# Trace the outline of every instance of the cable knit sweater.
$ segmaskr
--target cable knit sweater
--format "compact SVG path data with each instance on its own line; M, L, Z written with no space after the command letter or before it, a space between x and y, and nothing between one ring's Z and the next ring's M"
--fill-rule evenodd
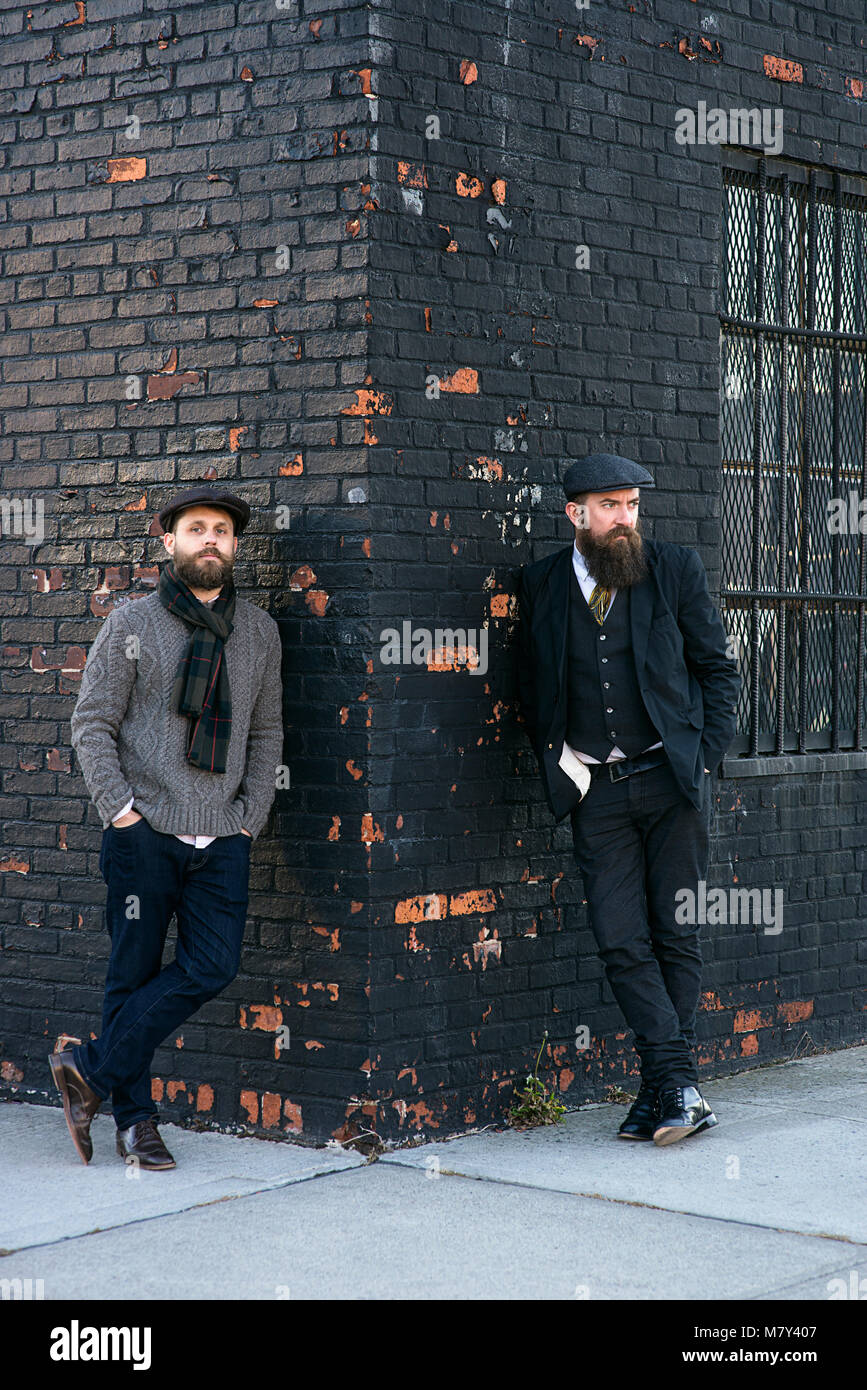
M245 829L256 839L265 824L276 792L276 773L283 753L281 647L277 623L259 607L237 595L233 629L224 647L232 704L232 725L225 773L214 773L188 764L186 757L189 722L172 707L172 692L178 664L190 638L190 630L176 614L169 613L155 593L113 608L90 649L71 721L71 740L91 797L105 828L130 800L157 832L228 837Z

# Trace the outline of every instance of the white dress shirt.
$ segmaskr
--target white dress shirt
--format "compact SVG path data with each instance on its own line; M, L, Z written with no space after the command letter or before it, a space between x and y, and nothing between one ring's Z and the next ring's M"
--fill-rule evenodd
M588 603L595 587L597 582L589 574L586 563L585 558L575 542L573 542L573 568L584 596ZM612 749L606 761L611 762L623 759L627 756L616 744ZM570 749L581 762L598 764L599 760L578 750ZM617 589L611 589L609 602L605 612L605 618L609 614L617 593ZM663 747L663 742L659 741L642 752Z
M216 836L179 834L176 838L193 845L196 849L205 847L215 839ZM133 808L134 798L132 798L123 809L117 813L112 822L114 824L119 819L129 812ZM217 595L214 599L207 601L207 606L211 607L216 600Z

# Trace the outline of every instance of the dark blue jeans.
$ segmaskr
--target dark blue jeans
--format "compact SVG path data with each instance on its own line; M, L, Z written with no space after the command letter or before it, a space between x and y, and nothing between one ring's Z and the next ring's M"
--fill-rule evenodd
M584 881L591 925L610 987L634 1038L643 1083L697 1086L695 1021L700 992L702 963L698 924L676 922L681 889L697 895L699 879L706 879L709 855L710 795L704 813L696 810L681 791L668 763L612 783L606 769L594 769L590 788L571 816L575 857Z
M158 1114L151 1093L150 1069L155 1049L205 1002L219 994L237 975L246 920L251 838L243 833L217 838L201 849L152 828L145 818L121 828L111 825L104 830L99 866L107 885L106 916L111 942L100 1037L72 1050L77 1066L92 1089L105 1100L110 1094L114 1118L120 1129ZM175 959L163 969L160 965L166 936L173 913L177 916L178 937Z

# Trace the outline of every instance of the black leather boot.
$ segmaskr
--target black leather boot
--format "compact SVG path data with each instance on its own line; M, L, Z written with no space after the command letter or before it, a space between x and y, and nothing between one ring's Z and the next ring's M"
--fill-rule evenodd
M663 1146L676 1142L696 1132L715 1126L718 1122L710 1107L701 1095L697 1087L689 1086L664 1086L660 1089L659 1116L652 1138L655 1144Z
M658 1123L658 1094L655 1086L642 1083L639 1092L618 1132L618 1137L639 1140L652 1140L655 1127Z

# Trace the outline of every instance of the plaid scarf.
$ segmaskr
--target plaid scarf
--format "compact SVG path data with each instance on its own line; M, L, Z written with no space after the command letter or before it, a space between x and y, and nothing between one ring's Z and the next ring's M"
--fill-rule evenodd
M190 641L177 669L171 703L178 713L189 717L189 737L186 757L190 764L213 772L225 772L227 753L231 731L231 698L223 644L232 631L235 606L235 587L230 574L212 607L202 603L178 577L172 559L160 564L158 596L164 607L179 617L191 630Z

